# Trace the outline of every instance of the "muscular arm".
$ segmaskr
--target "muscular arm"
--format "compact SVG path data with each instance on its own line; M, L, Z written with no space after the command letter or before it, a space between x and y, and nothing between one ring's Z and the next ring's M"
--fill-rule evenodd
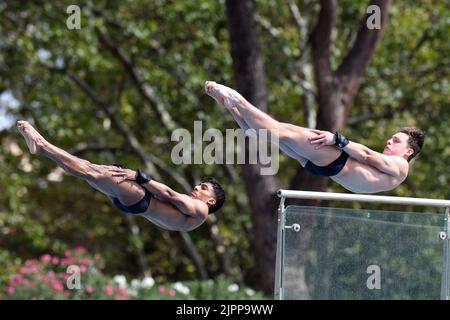
M405 159L397 156L390 156L379 153L361 144L350 141L343 149L350 157L360 162L371 166L375 168L379 171L395 178L406 177L408 169L408 165ZM316 144L316 150L326 145L335 145L336 139L335 135L331 132L314 129L309 130L317 135L310 137L311 144Z
M153 180L141 185L155 196L161 200L172 204L181 212L185 215L190 216L196 218L200 216L202 211L207 208L205 203L205 208L200 208L200 202L186 195L176 192L166 185Z
M351 157L358 161L374 167L380 171L384 173L394 177L398 177L404 175L405 171L405 163L404 165L405 160L399 157L385 155L372 150L364 145L350 141L348 145L342 149Z

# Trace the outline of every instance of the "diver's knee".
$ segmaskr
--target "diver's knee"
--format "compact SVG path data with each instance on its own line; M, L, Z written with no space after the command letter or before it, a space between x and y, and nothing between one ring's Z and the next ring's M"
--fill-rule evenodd
M280 122L280 124L277 129L278 131L278 135L280 143L283 143L293 139L294 133L289 124Z

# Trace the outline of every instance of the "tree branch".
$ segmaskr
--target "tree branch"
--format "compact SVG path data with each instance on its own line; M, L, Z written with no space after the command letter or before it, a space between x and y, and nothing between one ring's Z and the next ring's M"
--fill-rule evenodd
M401 108L393 110L389 109L388 111L376 114L370 113L365 114L353 117L349 117L347 121L347 125L350 126L356 126L370 120L376 120L389 119L399 112L405 111L406 108Z
M103 102L87 84L80 78L76 75L71 73L64 69L51 68L53 71L57 71L62 73L78 86L80 90L84 92L94 103L98 107L106 114L118 131L123 137L135 154L139 156L144 163L147 171L158 179L161 178L149 156L144 152L142 147L135 136L125 125L110 109L107 104Z
M222 273L226 275L235 279L240 282L242 281L242 272L239 267L235 262L234 264L234 259L226 245L225 242L220 234L220 230L218 225L216 216L210 215L206 221L210 233L209 234L212 240L215 249L215 253L217 254L221 269Z
M182 188L185 192L189 194L192 190L192 186L189 183L182 175L178 173L171 167L170 167L163 161L154 155L153 154L149 154L148 156L156 166L157 166L165 173L178 183Z
M127 147L117 144L113 144L93 143L89 143L81 142L71 149L68 150L69 153L77 156L85 153L89 151L108 151L115 152L122 149L124 149Z
M146 83L141 71L131 62L131 60L118 44L113 42L113 40L106 34L97 29L97 33L100 41L120 62L125 70L131 78L143 100L149 104L151 108L157 116L160 122L163 124L167 131L171 131L177 127L173 120L165 105L157 94L155 88Z
M296 74L292 76L293 81L299 84L301 88L305 91L303 97L303 103L305 111L305 116L307 120L307 127L312 128L316 128L316 112L314 102L318 97L314 87L314 81L311 69L311 65L310 56L307 54L309 46L308 39L308 28L309 20L307 16L308 15L302 16L298 7L294 0L288 0L289 4L290 10L298 27L299 33L300 56L295 63L296 69L298 70Z
M270 23L270 20L258 15L255 16L255 21L261 25L264 29L268 31L271 36L275 38L279 38L280 34L280 31Z
M321 8L316 26L310 36L310 40L313 58L318 81L322 79L328 79L332 75L332 71L330 61L331 40L332 32L335 26L337 11L337 0L321 0Z
M357 126L367 121L372 120L380 120L393 118L396 115L403 112L408 111L412 109L424 109L427 104L425 103L415 104L411 104L409 100L403 102L399 107L395 108L391 106L387 106L388 110L384 112L378 113L369 113L362 115L348 118L347 123L350 126Z
M144 242L141 235L140 229L138 225L133 217L129 215L125 215L125 218L129 226L133 240L133 243L135 248L138 264L141 270L142 275L146 277L147 276L151 276L151 272L146 259L144 249Z
M191 238L187 232L179 232L184 244L187 248L188 252L192 259L196 268L198 275L200 279L204 280L208 279L208 274L206 270L205 266L199 253L196 247Z
M381 24L380 29L369 29L367 26L367 19L371 16L366 13L363 19L354 44L343 60L337 71L338 77L343 78L350 78L354 81L359 81L367 65L375 50L377 44L383 33L388 17L391 0L372 0L369 5L375 5L379 7L381 12Z
M288 0L289 8L297 25L299 29L302 29L307 26L306 25L305 19L302 16L298 7L294 0Z
M93 7L89 2L88 7L91 12L92 16L99 16L103 18L109 25L115 28L119 29L121 34L127 37L131 36L139 40L141 38L136 35L134 28L128 28L118 21L107 12L103 10L98 9ZM160 42L159 42L152 37L149 41L150 46L154 51L156 53L160 55L165 55L166 51Z

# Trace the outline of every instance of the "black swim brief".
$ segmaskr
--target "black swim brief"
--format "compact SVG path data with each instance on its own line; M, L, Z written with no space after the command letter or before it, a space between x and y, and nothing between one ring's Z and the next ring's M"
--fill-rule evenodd
M130 206L127 206L121 203L118 198L112 197L111 198L115 206L125 213L133 214L137 214L145 212L150 204L151 198L152 198L152 194L147 190L145 190L145 196L138 202Z
M320 176L333 176L337 174L342 170L346 163L349 156L348 155L345 151L342 151L341 155L335 160L333 162L326 166L318 166L314 164L310 161L307 162L304 168L309 172L315 175Z

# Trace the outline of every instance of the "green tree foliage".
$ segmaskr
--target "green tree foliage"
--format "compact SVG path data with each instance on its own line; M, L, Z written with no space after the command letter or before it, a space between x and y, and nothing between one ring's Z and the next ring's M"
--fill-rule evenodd
M81 30L68 30L66 26L68 0L55 3L37 1L0 4L0 93L12 95L20 104L1 103L0 108L15 119L30 119L49 141L95 163L119 163L131 168L143 167L143 163L107 112L113 114L136 138L145 152L153 155L168 168L158 167L162 180L176 189L184 190L176 175L193 185L203 176L214 175L225 187L228 197L225 207L215 216L223 242L222 246L213 243L211 236L216 230L206 224L190 234L211 278L224 272L220 251L226 249L232 265L231 276L254 283L251 222L245 194L238 165L189 165L175 166L171 163L170 150L176 144L170 140L173 128L193 129L193 120L203 120L204 128L235 128L234 121L203 92L203 82L208 79L233 86L224 0L176 1L147 1L81 2ZM139 262L139 252L143 253L153 277L174 280L192 280L198 277L197 270L181 239L175 233L163 232L144 219L134 219L134 226L110 204L106 197L94 191L84 182L56 171L54 163L42 157L30 155L23 140L13 126L1 131L0 168L0 273L9 273L20 265L20 261L48 252L61 255L67 248L82 245L102 254L106 262L106 272L135 275L142 272ZM350 138L379 150L387 138L401 126L419 126L427 132L424 151L412 168L408 181L391 194L406 196L449 198L448 184L450 177L449 156L450 83L449 6L442 0L413 2L401 0L393 3L388 24L351 109L345 130ZM299 62L309 47L303 47L298 26L286 1L257 1L257 18L261 43L265 55L269 96L269 112L280 120L302 125L307 122L302 102L307 90L298 78ZM339 1L339 18L334 38L333 65L338 64L354 39L367 1ZM308 33L313 28L319 6L314 0L297 5L307 22ZM295 161L281 155L279 178L287 183L299 166ZM332 184L334 191L344 190Z

